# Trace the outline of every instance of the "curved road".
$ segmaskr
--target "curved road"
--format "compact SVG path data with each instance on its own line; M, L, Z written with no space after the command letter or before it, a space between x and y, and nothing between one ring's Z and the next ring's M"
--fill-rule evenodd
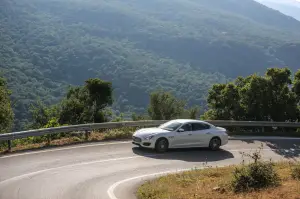
M164 154L157 154L148 150L143 150L133 146L130 142L114 142L100 143L67 147L13 154L6 156L0 156L0 199L95 199L130 199L135 198L134 194L136 187L146 179L150 179L166 172L170 172L197 167L199 168L207 166L220 166L240 163L242 159L240 152L249 152L253 151L259 147L261 143L265 146L262 152L264 158L268 159L279 160L286 158L298 159L300 152L300 139L256 138L244 138L235 138L220 150L215 152L204 149L189 149L173 150Z

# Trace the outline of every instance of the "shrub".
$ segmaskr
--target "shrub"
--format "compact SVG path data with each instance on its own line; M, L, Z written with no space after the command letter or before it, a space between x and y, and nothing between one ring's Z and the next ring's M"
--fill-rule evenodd
M295 165L292 169L292 173L291 174L293 179L300 180L300 164Z
M115 129L105 132L104 133L104 140L119 139L126 139L131 138L134 131L124 128L122 129Z
M240 167L236 168L233 174L233 178L231 182L231 186L232 186L234 192L246 192L248 191L261 189L265 188L278 186L280 184L280 180L279 176L275 170L272 162L264 162L260 160L261 156L260 155L260 151L247 156L251 157L254 161L255 162L248 164L250 165L243 165Z

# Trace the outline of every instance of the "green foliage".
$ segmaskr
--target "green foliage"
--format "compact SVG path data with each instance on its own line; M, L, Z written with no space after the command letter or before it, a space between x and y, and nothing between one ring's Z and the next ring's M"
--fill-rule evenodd
M150 104L148 110L149 116L154 120L168 120L177 118L183 114L185 109L186 103L183 101L178 99L169 92L160 91L156 91L156 92L151 93L150 100Z
M209 119L241 120L274 121L297 121L299 115L299 111L297 108L297 94L294 86L294 92L290 88L292 82L291 77L291 71L287 68L269 68L264 76L259 76L254 74L244 78L240 77L236 79L233 83L223 84L215 84L209 92L207 103L208 101L209 110L204 114L204 118ZM297 82L296 78L294 82L295 84Z
M188 118L191 119L198 119L200 115L200 107L199 106L195 106L193 107L188 110L189 116Z
M178 117L185 119L198 119L200 116L200 110L201 110L200 106L192 106L191 108L187 109L185 109L181 115Z
M256 162L258 163L253 163L240 169L237 168L234 173L234 179L232 183L232 186L235 192L245 192L253 190L261 189L271 187L278 186L280 181L278 175L274 169L272 163L268 162Z
M293 90L297 96L298 104L300 104L300 70L298 70L295 75L293 85Z
M14 116L13 111L11 106L10 95L11 94L9 90L7 88L6 81L2 78L0 76L0 133L7 133L11 131L13 123Z
M56 118L51 118L44 127L44 128L48 128L57 127L61 126L59 123L58 119Z
M253 162L248 165L242 165L241 167L237 167L234 172L233 174L233 178L231 182L231 185L235 193L236 192L246 192L254 190L257 190L270 187L274 187L280 185L280 180L279 176L275 170L274 171L274 166L272 162L263 162L261 159L260 151L257 151L252 154L246 154L247 156L252 158Z
M236 120L240 119L239 117L243 116L243 111L241 106L238 102L240 101L240 97L239 93L238 88L237 86L231 83L227 84L217 84L213 85L212 89L209 90L209 93L207 101L210 109L205 115L206 118L213 119L227 120L234 119Z
M56 127L61 125L70 124L78 124L96 122L98 123L108 121L108 118L112 118L112 111L108 108L112 103L112 86L110 82L106 82L99 79L87 79L85 86L71 87L68 91L65 98L59 103L51 106L47 106L40 101L39 101L34 105L31 106L32 123L27 127L31 129L45 128ZM124 117L121 115L113 119L120 120Z
M0 0L0 41L1 45L0 54L0 67L7 79L9 88L14 92L11 97L15 104L14 110L16 118L15 127L19 129L24 127L24 123L28 122L30 105L40 98L46 106L59 102L66 93L67 84L78 85L88 78L97 77L112 82L115 88L113 109L124 112L129 111L143 113L148 103L148 94L157 89L167 90L186 100L189 105L205 104L207 92L213 83L225 83L228 77L234 77L263 71L268 66L281 66L285 63L290 66L292 70L298 69L300 48L299 41L300 23L252 1L243 1L179 0L170 2L163 0L117 1L93 0L81 1L73 0ZM80 106L81 100L73 97L64 105L68 107L74 102L72 110L79 111L84 110ZM73 118L66 116L73 122L91 120L76 114ZM101 120L102 115L95 109L89 111L94 112L93 119ZM15 17L10 17L13 12Z
M112 99L112 86L110 82L106 82L99 79L94 78L87 80L84 86L80 87L76 87L70 88L65 99L61 102L61 109L59 122L62 123L74 124L91 123L98 123L107 121L106 113L104 109L108 106L112 105L113 100Z
M125 114L121 113L118 115L114 116L112 120L110 121L113 122L120 122L124 120L124 115Z
M145 120L149 119L147 115L139 115L135 113L132 113L131 118L134 122L135 121Z
M41 139L46 138L47 142L47 145L50 145L51 140L58 139L66 135L63 133L59 133L61 134L49 134L41 137ZM44 127L45 128L59 127L60 125L58 119L59 118L51 118Z
M115 129L117 130L112 130L104 134L104 135L103 139L106 140L125 139L133 138L132 137L134 131L130 129L120 129L122 130Z
M45 126L51 125L50 121L53 121L53 119L57 120L57 118L59 115L60 109L59 111L59 106L53 106L47 107L44 103L39 100L36 104L32 105L31 106L30 110L32 119L31 118L32 123L26 128L33 129L45 128Z

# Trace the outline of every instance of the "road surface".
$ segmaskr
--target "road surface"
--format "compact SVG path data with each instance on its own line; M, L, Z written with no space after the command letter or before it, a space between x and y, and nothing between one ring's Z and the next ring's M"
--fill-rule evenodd
M149 150L143 150L134 146L129 142L119 142L97 143L92 144L35 151L13 154L6 156L0 156L0 199L99 199L130 199L134 198L134 194L137 186L148 179L170 172L193 168L200 168L208 166L222 166L234 164L239 164L242 160L241 152L252 152L259 147L262 143L264 146L262 153L265 159L271 158L275 161L286 159L298 159L300 152L300 139L269 139L243 138L243 140L230 140L228 144L219 151L210 151L207 149L189 149L173 150L163 154L157 154Z

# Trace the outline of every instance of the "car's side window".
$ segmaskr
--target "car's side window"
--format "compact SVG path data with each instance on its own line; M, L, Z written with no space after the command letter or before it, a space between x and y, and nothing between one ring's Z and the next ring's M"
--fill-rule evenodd
M193 123L192 126L193 131L205 130L210 128L210 126L206 124L202 123Z
M188 124L183 125L181 128L185 130L183 131L192 131L192 125L188 123Z

